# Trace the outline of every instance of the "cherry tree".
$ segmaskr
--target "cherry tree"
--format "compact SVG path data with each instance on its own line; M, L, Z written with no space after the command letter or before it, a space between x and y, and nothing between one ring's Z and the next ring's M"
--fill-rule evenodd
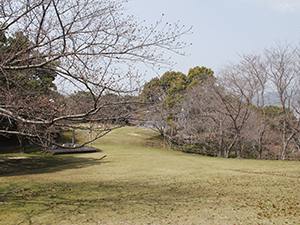
M190 28L163 22L163 17L151 26L147 27L132 16L124 16L125 9L123 5L127 1L119 0L78 0L74 1L58 0L1 0L0 11L1 58L0 67L0 118L7 126L1 126L0 135L18 135L24 137L37 144L44 146L54 144L60 146L51 135L61 129L85 129L89 130L93 128L98 131L92 141L103 136L110 131L123 125L124 118L132 117L132 106L137 100L128 97L139 85L139 76L135 69L136 65L140 63L152 68L168 65L169 61L164 58L163 50L178 53L188 45L177 41L181 36L190 32ZM53 84L53 79L59 87L65 87L64 91L57 92ZM81 102L83 91L86 96L85 100ZM46 91L42 91L38 86L46 87ZM108 100L109 95L119 96ZM47 74L46 79L42 79L43 74ZM27 85L33 82L37 85Z

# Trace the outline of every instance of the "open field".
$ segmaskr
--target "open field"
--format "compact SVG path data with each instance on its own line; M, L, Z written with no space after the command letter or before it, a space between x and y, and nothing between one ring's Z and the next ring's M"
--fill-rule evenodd
M268 161L212 158L178 152L168 149L162 149L163 141L157 134L146 128L126 127L115 131L93 144L103 152L62 156L49 156L51 160L56 158L61 160L50 167L0 175L0 224L176 224L300 224L300 162L286 161ZM108 156L101 160L104 155Z

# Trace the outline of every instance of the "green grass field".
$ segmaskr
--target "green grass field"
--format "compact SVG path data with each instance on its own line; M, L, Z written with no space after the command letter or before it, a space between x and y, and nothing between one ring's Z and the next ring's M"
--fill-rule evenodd
M269 161L213 158L179 152L168 149L163 150L163 141L155 132L145 128L127 127L114 131L92 145L98 148L103 152L86 154L51 156L40 156L41 160L49 159L52 163L46 164L40 169L36 166L30 167L25 171L10 173L0 175L0 224L131 224L300 224L300 162L290 161ZM56 165L52 162L57 159ZM108 156L101 160L104 155Z

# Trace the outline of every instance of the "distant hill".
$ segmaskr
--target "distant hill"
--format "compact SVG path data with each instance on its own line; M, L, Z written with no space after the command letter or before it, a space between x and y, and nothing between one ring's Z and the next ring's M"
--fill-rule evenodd
M265 106L272 105L281 107L281 105L279 97L277 92L268 92L264 94L265 100ZM255 104L257 100L256 96L253 100L254 105Z

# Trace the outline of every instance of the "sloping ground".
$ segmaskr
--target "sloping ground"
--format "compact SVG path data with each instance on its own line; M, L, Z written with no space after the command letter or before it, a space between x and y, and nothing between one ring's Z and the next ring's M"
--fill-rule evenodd
M103 152L85 154L67 155L79 160L68 164L64 164L47 169L36 170L32 173L17 173L0 176L0 224L80 224L128 224L132 225L139 224L261 224L300 224L300 190L299 186L300 178L300 167L299 162L293 162L229 159L214 158L184 153L163 148L163 139L157 134L149 129L128 127L115 131L93 144ZM53 158L62 156L47 156ZM103 160L103 154L108 156ZM149 146L149 141L154 144Z

